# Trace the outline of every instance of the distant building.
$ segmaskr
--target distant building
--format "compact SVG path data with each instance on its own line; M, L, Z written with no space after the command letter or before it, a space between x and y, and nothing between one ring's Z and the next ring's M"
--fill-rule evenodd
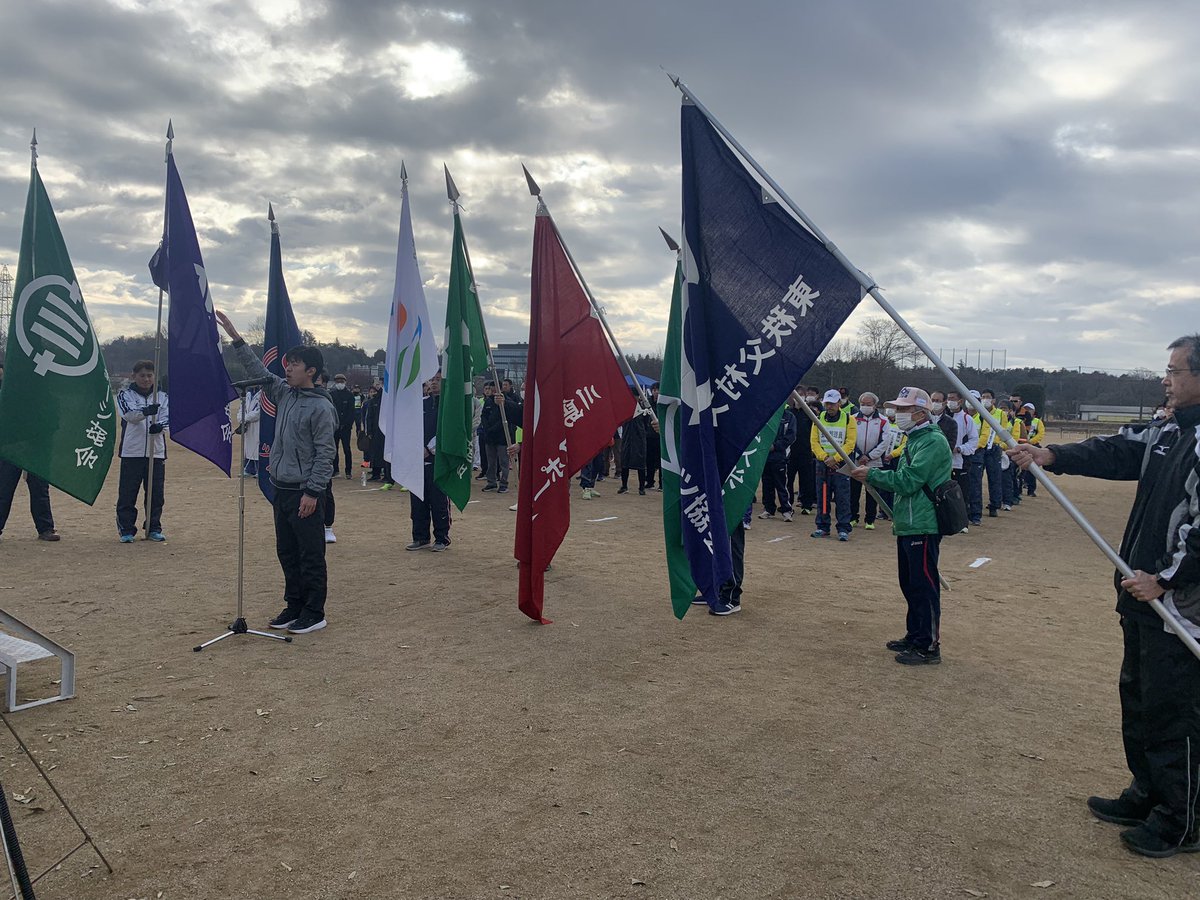
M499 377L511 379L518 387L526 376L529 346L527 342L505 344L501 343L496 345L492 352L494 363Z

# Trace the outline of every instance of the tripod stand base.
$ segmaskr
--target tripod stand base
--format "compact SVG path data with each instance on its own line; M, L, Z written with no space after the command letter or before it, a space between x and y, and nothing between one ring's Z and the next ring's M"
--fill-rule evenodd
M199 652L209 646L234 635L243 635L248 634L290 643L294 640L291 636L273 634L268 632L249 629L245 617L239 617L230 625L225 633L194 647L193 652Z

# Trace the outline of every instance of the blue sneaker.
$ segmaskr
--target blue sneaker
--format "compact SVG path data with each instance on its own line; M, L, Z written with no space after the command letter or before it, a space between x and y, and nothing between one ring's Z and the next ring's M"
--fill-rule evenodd
M709 614L716 616L728 616L740 612L741 608L740 602L725 602L709 609Z
M119 541L122 543L133 543L135 540L135 536L131 534L119 534Z
M148 534L149 540L156 542L165 542L166 538L164 534L160 531L153 531Z
M849 532L841 531L838 534L839 541L843 542L847 542L849 539Z
M811 533L811 537L818 538L827 537L829 534L828 530L818 529Z

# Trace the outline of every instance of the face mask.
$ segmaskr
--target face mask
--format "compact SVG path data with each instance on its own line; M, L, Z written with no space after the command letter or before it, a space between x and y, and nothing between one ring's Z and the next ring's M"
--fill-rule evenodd
M982 400L983 407L988 410L991 410L993 407L993 399L986 398Z
M960 401L951 400L947 402L947 408L952 412L957 412L961 407Z
M806 401L811 404L816 403L818 398L815 394L806 396Z
M901 431L907 433L914 427L913 416L912 412L897 412L895 416L895 424Z
M343 383L335 382L332 386L334 390L345 390L345 384Z
M868 405L864 405L859 408L863 416L868 417L872 416L875 412L876 407Z
M936 415L940 415L943 411L945 407L943 403L937 402L931 402L931 411Z
M894 410L885 410L885 415L890 422L895 422L896 418L896 414Z

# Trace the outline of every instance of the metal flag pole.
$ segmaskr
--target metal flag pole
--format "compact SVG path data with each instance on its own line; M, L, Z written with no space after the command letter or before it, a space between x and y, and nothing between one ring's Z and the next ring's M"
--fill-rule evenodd
M969 390L953 371L887 300L874 280L853 265L841 250L831 241L734 137L712 114L679 77L669 74L672 83L681 91L685 101L693 104L723 137L772 189L775 194L824 246L859 282L862 287L930 360L939 371L980 414L1000 439L1011 449L1019 444L971 394ZM1127 578L1134 577L1134 570L1103 537L1036 463L1027 468L1116 568ZM1200 645L1179 621L1167 611L1160 600L1155 599L1148 602L1170 630L1200 659Z
M489 365L493 375L493 382L498 396L502 398L499 404L507 452L513 447L514 443L507 418L501 384L495 364L486 327L479 302L477 285L464 232L463 237L463 246L472 292L475 296ZM448 198L452 205L454 219L459 219L460 215L459 192L445 163L444 170Z
M654 423L658 422L657 415L643 388L626 357L622 351L616 338L610 327L602 308L596 300L572 255L554 219L541 195L540 189L526 167L521 165L531 194L539 200L539 212L544 211L550 221L556 235L592 308L600 322L612 346L625 369L639 398L639 406L648 411Z
M157 423L158 414L157 410L149 419L146 436L147 472L147 479L144 540L149 540L154 495L153 472L157 435L151 433L149 429ZM164 289L159 285L154 355L154 379L153 404L158 405L160 398L160 370ZM165 251L168 257L170 252L169 233L169 213L164 209L164 224L163 237L160 243L160 254ZM173 120L169 120L166 138L164 163L169 162L173 149ZM169 179L167 189L169 193Z

